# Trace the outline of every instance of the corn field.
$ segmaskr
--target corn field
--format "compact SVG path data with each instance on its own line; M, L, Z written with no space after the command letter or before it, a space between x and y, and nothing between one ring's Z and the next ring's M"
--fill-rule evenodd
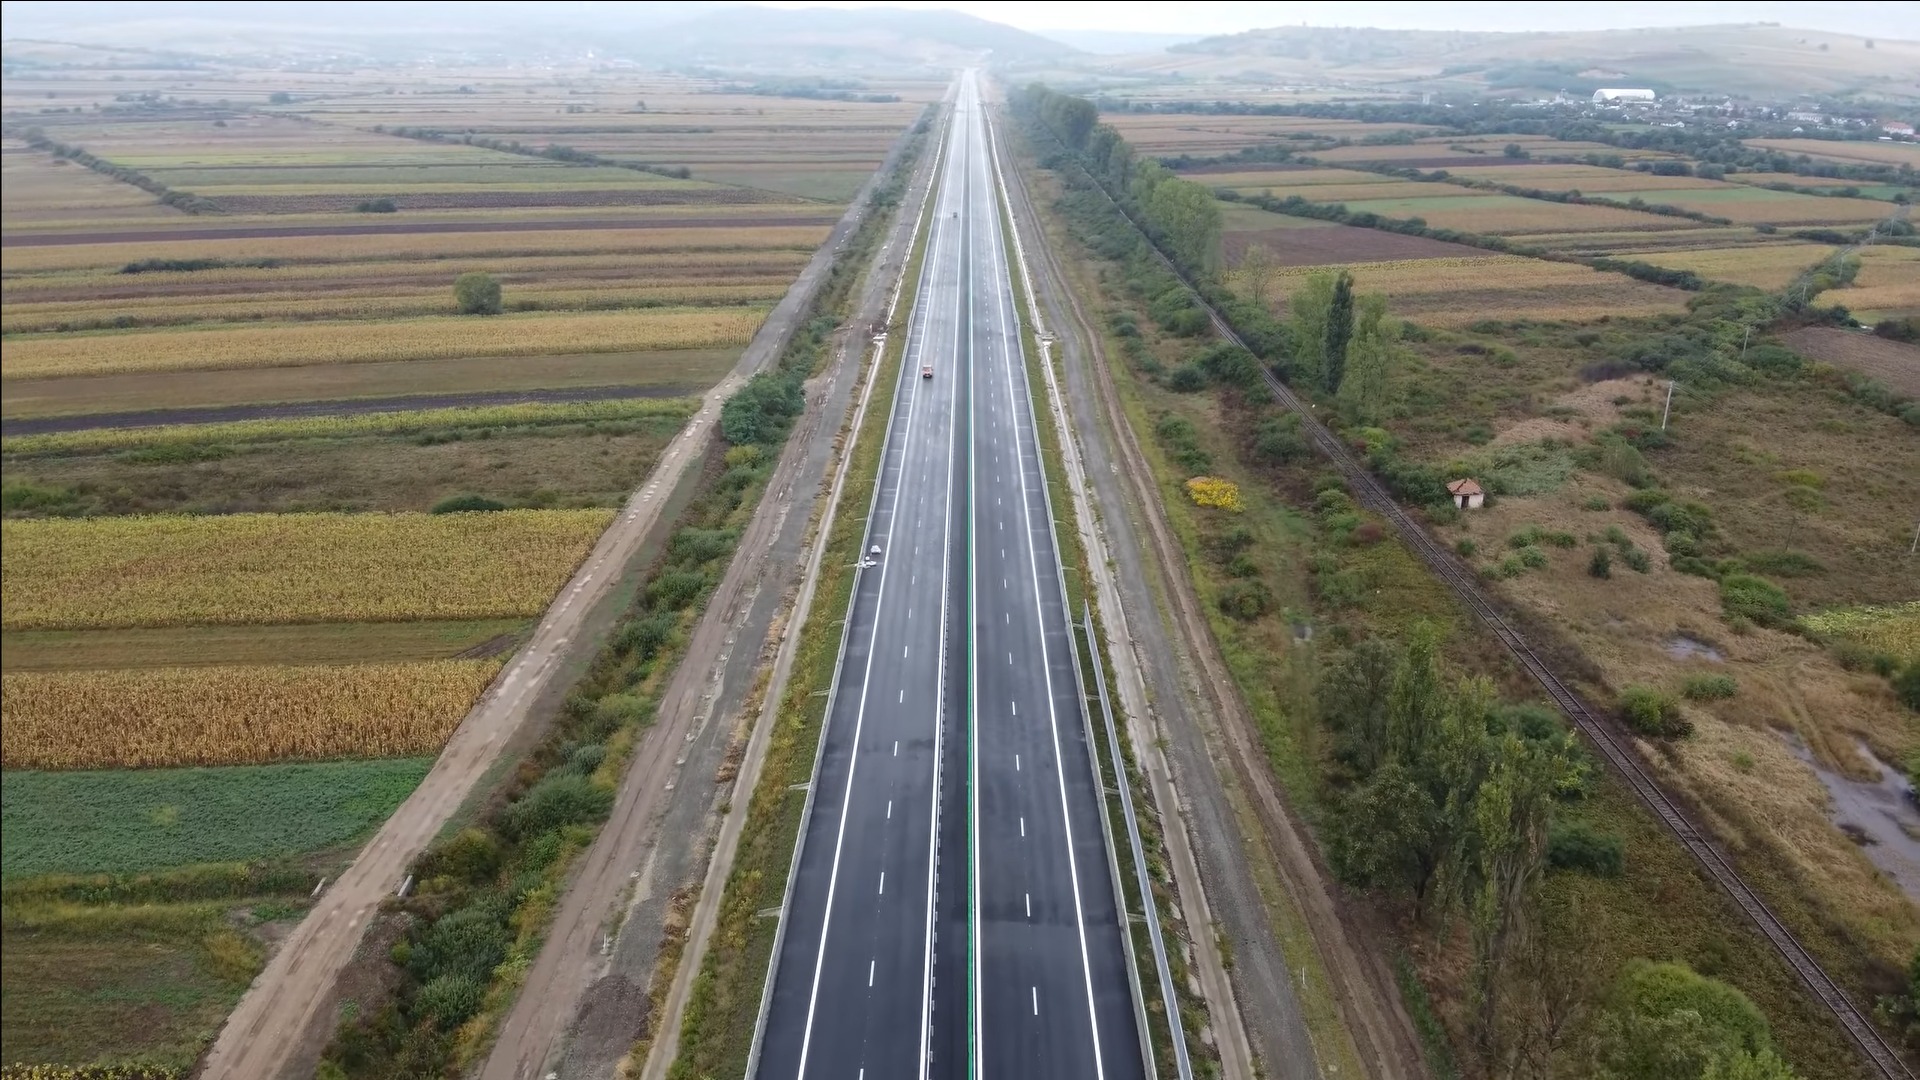
M611 509L530 510L445 514L254 514L0 521L0 625L7 629L59 629L523 617L541 613L611 520Z
M0 763L7 769L87 769L249 764L291 760L416 756L436 753L503 664L501 659L337 666L238 666L6 673L0 703Z
M601 313L535 313L494 316L440 316L388 322L288 324L132 333L63 334L12 339L0 363L0 379L149 371L201 370L492 356L611 352L649 349L742 346L752 337L767 313L761 306L724 308L663 308Z
M208 424L157 425L152 427L102 428L0 438L0 453L23 455L77 453L227 443L398 435L458 428L493 428L628 421L649 417L686 418L699 407L697 398L637 398L589 402L535 403L373 413L344 416L277 418Z

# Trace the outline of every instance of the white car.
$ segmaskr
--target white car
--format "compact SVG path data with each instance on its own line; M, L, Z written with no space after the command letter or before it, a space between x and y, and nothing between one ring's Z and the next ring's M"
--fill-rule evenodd
M870 548L870 555L877 558L881 553L881 548L877 545L875 545Z

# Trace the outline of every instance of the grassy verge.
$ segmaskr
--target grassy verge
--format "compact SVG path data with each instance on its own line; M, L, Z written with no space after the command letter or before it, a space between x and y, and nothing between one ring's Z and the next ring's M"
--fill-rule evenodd
M1253 532L1252 556L1277 596L1276 606L1285 614L1307 611L1306 587L1297 576L1309 527L1305 519L1276 498L1235 461L1234 437L1221 428L1221 415L1205 397L1167 393L1119 358L1131 355L1130 340L1114 330L1123 321L1111 318L1096 329L1102 354L1115 360L1107 367L1127 423L1136 431L1160 492L1165 518L1187 555L1187 569L1206 608L1214 638L1259 729L1268 764L1288 792L1295 811L1313 818L1315 733L1310 714L1290 707L1287 694L1299 694L1310 670L1282 621L1250 628L1221 614L1214 600L1228 579L1206 555L1202 538L1210 525L1200 517L1220 514L1192 505L1183 486L1189 474L1154 434L1169 415L1184 420L1199 441L1213 474L1238 482L1246 507L1236 523ZM1311 930L1272 864L1257 858L1247 865L1263 901L1266 919L1289 969L1304 976L1296 991L1316 1054L1346 1074L1360 1075L1360 1068ZM1093 268L1093 274L1075 276L1069 285L1106 313L1131 310L1133 303L1097 261L1067 259L1067 264ZM1070 237L1058 215L1035 200L1053 245L1086 255L1078 240ZM1257 813L1237 787L1229 789L1236 816L1256 830ZM1051 188L1048 178L1029 172L1029 184L1038 196ZM1230 943L1219 937L1224 958L1231 958ZM1157 844L1149 848L1149 865L1156 861ZM1138 315L1128 321L1146 328L1146 319ZM1155 338L1150 348L1175 347Z
M754 790L714 931L683 1017L678 1055L669 1074L676 1079L744 1075L778 928L777 920L760 915L781 905L806 805L806 792L795 787L811 781L839 652L840 635L833 630L846 619L852 596L853 572L867 524L864 508L871 504L886 431L900 377L907 334L896 333L873 368L874 395L851 450L851 462L820 567L814 606L800 632L801 642L776 717L759 781ZM925 257L926 224L934 203L929 197L905 271L905 295L914 296Z
M7 1062L61 1062L63 1066L8 1064L0 1074L8 1080L90 1075L166 1080L184 1078L218 1026L262 966L267 945L303 914L313 878L302 871L228 865L136 877L47 877L7 884L0 896L0 978L10 991L0 998L0 1058Z

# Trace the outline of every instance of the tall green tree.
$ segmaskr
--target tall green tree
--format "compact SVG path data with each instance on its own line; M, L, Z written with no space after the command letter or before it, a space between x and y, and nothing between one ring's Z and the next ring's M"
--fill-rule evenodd
M1338 403L1350 419L1363 424L1374 424L1387 407L1391 377L1401 351L1398 325L1386 317L1386 299L1382 295L1369 293L1359 297L1342 377L1337 390Z
M1337 393L1344 377L1349 342L1352 338L1354 323L1353 279L1349 272L1341 270L1335 279L1324 328L1324 389L1329 393Z
M1335 289L1335 278L1332 273L1309 274L1289 298L1289 312L1293 345L1291 378L1298 385L1324 386L1326 377L1326 342L1328 317Z

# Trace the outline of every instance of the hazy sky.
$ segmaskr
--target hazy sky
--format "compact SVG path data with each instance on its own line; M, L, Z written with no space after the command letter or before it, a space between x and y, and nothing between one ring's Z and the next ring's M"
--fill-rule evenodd
M1474 2L1321 2L1311 3L1209 2L1062 2L1025 0L965 2L773 0L771 7L893 7L960 10L1028 30L1061 28L1194 34L1214 34L1293 24L1444 30L1580 30L1729 23L1777 22L1796 27L1895 38L1920 38L1920 6L1912 2L1606 2L1590 3Z

